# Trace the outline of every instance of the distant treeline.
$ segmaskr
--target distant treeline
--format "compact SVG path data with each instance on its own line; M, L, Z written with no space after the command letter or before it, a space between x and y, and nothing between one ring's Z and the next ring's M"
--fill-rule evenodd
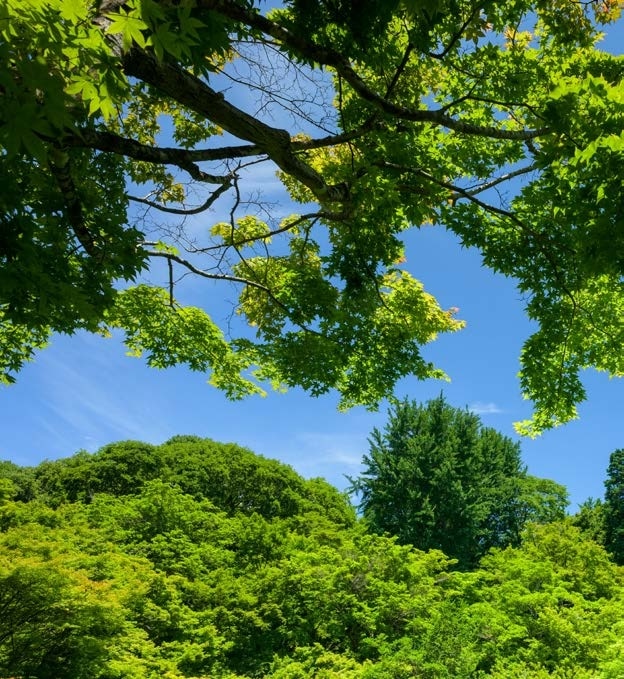
M348 498L321 479L305 480L289 467L239 447L181 435L159 446L136 442L113 443L93 455L82 452L72 457L27 468L4 462L0 468L0 676L45 679L153 679L265 677L280 679L326 678L355 679L563 677L620 679L624 674L624 572L591 536L591 506L579 517L541 523L527 523L516 546L494 547L473 567L465 567L438 550L420 551L390 535L379 535L366 517L359 518Z

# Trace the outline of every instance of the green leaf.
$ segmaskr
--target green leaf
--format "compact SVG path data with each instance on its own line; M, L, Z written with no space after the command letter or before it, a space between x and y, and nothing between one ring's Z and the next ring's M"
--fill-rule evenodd
M114 35L121 34L122 38L122 44L124 51L128 51L134 43L142 48L146 47L146 39L143 32L150 29L143 19L136 15L136 11L122 8L118 13L110 14L109 17L111 21L107 29L107 33Z

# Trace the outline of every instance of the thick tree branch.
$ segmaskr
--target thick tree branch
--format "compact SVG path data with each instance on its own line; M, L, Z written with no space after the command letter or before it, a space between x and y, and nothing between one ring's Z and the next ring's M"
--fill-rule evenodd
M64 140L67 146L90 148L105 152L110 152L137 160L158 164L167 164L174 165L186 171L194 179L205 183L218 184L228 184L231 180L231 176L219 176L204 172L196 164L196 162L236 158L258 155L259 149L250 146L228 147L221 149L206 149L190 150L168 147L159 147L149 146L128 138L106 131L89 129L85 129L78 135L68 137Z
M161 164L174 165L186 170L188 166L195 163L249 158L266 155L256 144L250 144L212 148L186 149L175 147L166 147L150 146L108 131L95 129L82 129L78 134L62 137L62 144L67 147L86 148L113 153L137 160ZM383 125L371 120L355 129L344 133L309 139L292 139L290 145L293 152L339 145L362 137L377 127L383 130ZM230 179L226 176L221 177L203 173L204 177L203 181L209 183L222 183ZM214 177L216 181L209 181L209 177Z
M67 151L57 147L51 147L48 155L50 171L56 181L62 195L65 206L65 214L73 232L86 253L92 257L98 257L101 253L93 236L86 225L81 201L71 171L71 163Z
M347 187L327 185L320 174L315 171L298 157L292 148L289 133L285 130L269 126L226 101L223 95L190 73L173 64L161 63L152 55L137 49L133 49L122 57L124 69L127 75L140 79L197 113L204 116L238 138L244 139L256 145L262 153L266 153L280 169L295 178L311 190L321 202L344 201L348 199Z

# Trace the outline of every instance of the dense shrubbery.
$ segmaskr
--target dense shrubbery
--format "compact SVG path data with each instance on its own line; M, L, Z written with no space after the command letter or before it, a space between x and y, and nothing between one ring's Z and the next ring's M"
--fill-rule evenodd
M159 447L131 441L107 446L93 456L82 452L68 459L23 469L5 462L0 483L0 676L47 678L132 679L199 677L271 677L282 679L308 677L381 679L411 677L620 677L624 672L621 650L624 610L622 572L600 547L568 522L529 526L519 546L492 550L473 571L460 572L441 551L422 552L397 543L395 538L369 534L345 497L322 480L305 481L290 468L235 446L189 437L177 437Z

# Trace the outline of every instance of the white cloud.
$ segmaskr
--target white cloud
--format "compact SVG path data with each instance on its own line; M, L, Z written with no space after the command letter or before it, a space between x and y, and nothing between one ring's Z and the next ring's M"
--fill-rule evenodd
M92 451L112 440L158 438L160 432L159 419L151 410L149 401L137 400L126 390L118 374L117 355L124 361L129 361L120 346L106 346L106 341L79 332L72 340L72 353L66 353L53 347L40 355L41 395L46 407L37 413L38 426L47 433L49 444L53 451L68 455L74 452L76 444Z
M369 449L365 437L357 434L331 433L308 432L299 434L297 438L310 461L315 461L323 465L331 464L344 465L353 467L360 465L363 453Z
M360 470L363 456L368 450L366 434L342 433L303 432L295 434L291 443L285 448L271 455L290 465L305 478L322 477L340 489L344 489L347 485L346 476L357 476Z
M469 410L474 413L479 415L488 414L499 414L504 412L498 405L492 402L478 402L480 401L472 403L469 407Z

